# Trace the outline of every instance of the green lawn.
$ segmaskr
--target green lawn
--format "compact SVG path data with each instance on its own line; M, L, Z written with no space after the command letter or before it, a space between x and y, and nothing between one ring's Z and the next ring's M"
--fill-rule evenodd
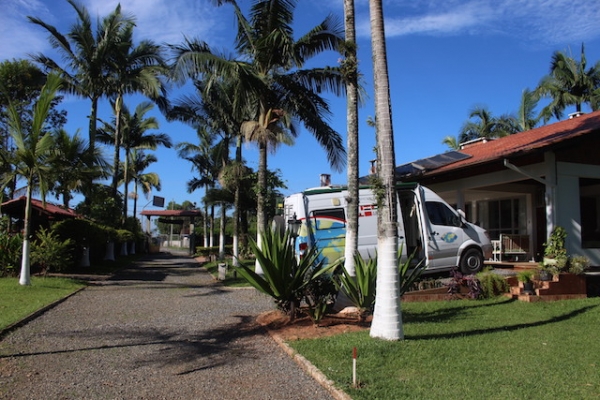
M10 325L21 320L32 313L68 295L85 286L85 284L72 279L49 277L39 277L35 276L31 277L31 286L21 286L18 282L18 278L0 278L0 330L5 328Z
M354 399L581 399L600 398L600 298L540 303L527 303L503 299L480 301L461 300L457 301L403 304L405 341L389 342L370 338L368 331L321 339L293 341L289 344L309 360ZM359 389L352 389L352 347L358 347L357 376L361 385Z

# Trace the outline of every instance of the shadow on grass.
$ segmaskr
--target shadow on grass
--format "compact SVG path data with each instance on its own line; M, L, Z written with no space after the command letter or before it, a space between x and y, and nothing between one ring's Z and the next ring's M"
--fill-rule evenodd
M488 334L492 334L498 332L508 332L528 328L543 326L568 320L576 317L598 307L598 305L594 305L590 306L586 306L572 311L559 316L553 317L546 320L528 323L522 323L510 325L506 325L495 327L448 333L441 333L422 335L406 335L405 339L416 340L428 340L447 339L458 338Z
M491 303L464 301L457 301L453 307L448 307L438 308L429 312L418 312L414 313L409 311L402 311L404 321L418 323L435 323L447 321L454 319L459 316L463 311L479 308L487 308L505 305L518 301L518 300L511 298L505 298L507 299Z

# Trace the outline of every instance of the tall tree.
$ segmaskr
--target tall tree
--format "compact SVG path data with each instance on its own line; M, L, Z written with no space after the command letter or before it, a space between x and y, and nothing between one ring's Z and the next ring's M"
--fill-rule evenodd
M30 246L31 224L31 204L33 189L37 188L40 192L44 201L48 186L48 178L50 171L50 160L52 151L54 147L53 136L45 133L45 122L51 109L52 103L60 86L61 80L57 74L49 74L46 82L34 107L30 129L25 128L20 114L15 106L9 105L9 122L10 132L16 148L14 169L11 174L24 178L27 186L24 222L22 260L19 284L24 285L30 285ZM2 183L3 187L13 179L10 173Z
M550 98L550 103L542 109L541 115L545 123L551 118L561 119L564 111L568 106L574 106L577 112L582 112L582 104L589 104L593 111L598 109L599 103L598 90L600 86L600 61L587 69L587 61L585 55L584 44L582 44L580 61L579 62L559 51L555 52L551 59L549 75L542 78L535 91L538 96Z
M223 79L234 83L236 90L235 100L253 104L253 118L241 124L244 136L259 145L257 230L259 248L261 234L266 230L267 224L265 209L267 153L285 134L297 136L296 122L302 123L325 149L332 167L341 170L345 163L345 153L340 135L331 128L326 120L330 113L329 105L319 93L324 89L340 94L345 86L339 68L321 68L303 69L307 61L327 50L336 50L342 41L341 30L335 20L330 16L296 41L292 25L296 0L255 0L250 9L250 20L245 17L235 0L215 0L218 5L226 3L233 5L238 27L236 46L240 59L230 60L215 56L206 44L188 40L184 45L175 47L176 54L175 73L186 78L203 74L209 85L211 81ZM263 273L257 264L258 273Z
M398 265L398 233L397 196L395 183L395 158L388 69L382 4L382 0L369 0L373 60L375 99L378 180L379 184L378 197L378 229L376 298L372 324L370 331L370 336L389 340L404 339L400 301Z
M459 143L463 143L472 140L483 138L491 139L506 136L517 132L518 131L515 125L514 118L508 115L503 115L499 117L495 117L485 106L477 106L469 112L469 119L477 119L476 121L468 120L461 128L459 135Z
M35 102L38 98L42 88L46 81L46 75L34 64L26 60L6 60L0 63L0 177L6 173L10 173L13 164L12 159L14 155L14 146L11 139L9 123L9 106L12 105L20 116L22 127L25 131L29 131L31 127ZM60 129L66 121L66 111L56 109L61 100L62 96L55 96L52 102L45 125L45 130ZM16 189L16 180L8 186L8 197L12 198Z
M120 118L114 117L112 123L104 123L103 128L99 130L99 134L98 139L106 144L115 143L117 150L123 149L125 153L125 162L123 174L124 190L124 196L128 196L128 184L130 181L128 165L130 154L132 149L143 149L156 150L160 145L170 149L172 146L171 138L165 133L148 131L160 129L159 121L153 116L146 116L155 106L150 102L142 102L136 106L133 115L125 104L121 105L119 114ZM123 217L127 218L127 201L125 201L123 208ZM113 169L113 181L115 172ZM117 133L120 128L121 133Z
M166 69L162 54L161 47L149 40L142 40L138 45L134 45L133 38L133 31L135 26L133 18L129 18L128 23L124 24L118 35L119 46L110 55L111 63L109 77L110 95L115 99L112 103L115 115L114 148L114 164L112 190L116 195L119 172L119 160L123 121L120 117L124 107L123 100L125 94L141 93L152 99L159 100L159 104L165 103L162 99L165 89L160 75L165 73ZM124 213L126 214L127 201L126 200ZM120 4L115 11L120 10ZM127 153L124 159L127 163ZM124 183L127 185L127 178ZM146 105L147 108L152 106Z
M138 188L141 188L142 192L145 196L148 199L152 189L161 190L161 182L158 174L154 172L144 172L149 166L157 161L156 155L151 154L147 154L142 150L138 150L135 148L130 151L128 165L129 173L128 175L134 183L134 188L133 197L134 201L133 212L133 216L137 216L137 210Z
M51 159L52 167L53 184L50 190L55 193L57 199L62 196L64 208L69 208L74 193L82 191L84 183L100 178L107 178L110 174L110 167L97 147L92 155L90 152L87 143L77 132L71 137L65 129L58 129L53 132L55 148L55 154Z
M345 57L342 63L342 69L346 83L347 107L347 176L348 194L346 199L347 203L347 225L345 243L345 254L344 267L350 276L355 276L355 270L354 257L358 249L359 181L358 116L358 61L356 55L357 50L356 46L355 15L354 0L344 0L345 37L346 41L344 48Z
M534 91L527 88L522 91L520 105L515 119L516 125L516 131L521 132L535 128L539 123L541 119L541 115L536 116L535 112L539 99Z
M42 54L32 55L33 59L49 70L54 70L59 72L64 81L64 88L68 93L87 98L91 101L91 109L89 119L89 136L88 140L90 153L94 154L95 146L98 101L110 92L110 85L109 72L113 63L110 57L115 51L119 41L119 36L124 26L131 24L131 20L121 14L120 6L99 22L94 30L90 16L86 8L73 0L67 0L77 14L77 20L66 35L59 32L56 27L48 24L36 17L28 17L31 22L42 27L50 34L49 40L53 48L58 50L64 62L63 66L47 56Z

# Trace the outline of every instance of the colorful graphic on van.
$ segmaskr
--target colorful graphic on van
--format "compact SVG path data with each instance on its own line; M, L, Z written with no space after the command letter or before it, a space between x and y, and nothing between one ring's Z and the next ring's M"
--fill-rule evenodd
M322 216L327 212L322 212L321 216L315 216L307 219L305 224L303 224L296 242L297 244L296 251L302 248L301 242L310 246L316 245L321 251L319 259L324 265L328 265L344 255L346 226L344 220L331 215L331 211L329 209L326 216Z
M446 242L447 243L452 243L458 239L458 237L455 233L451 232L448 232L441 237L442 241Z

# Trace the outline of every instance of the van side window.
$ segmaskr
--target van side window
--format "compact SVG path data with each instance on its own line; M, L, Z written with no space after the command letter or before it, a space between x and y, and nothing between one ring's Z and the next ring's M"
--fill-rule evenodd
M312 210L311 215L313 220L315 229L318 230L337 229L344 228L346 224L344 209L340 208L334 209Z
M432 224L436 225L449 226L453 226L458 227L461 225L460 218L449 208L445 204L438 202L426 202L426 208L429 219Z

